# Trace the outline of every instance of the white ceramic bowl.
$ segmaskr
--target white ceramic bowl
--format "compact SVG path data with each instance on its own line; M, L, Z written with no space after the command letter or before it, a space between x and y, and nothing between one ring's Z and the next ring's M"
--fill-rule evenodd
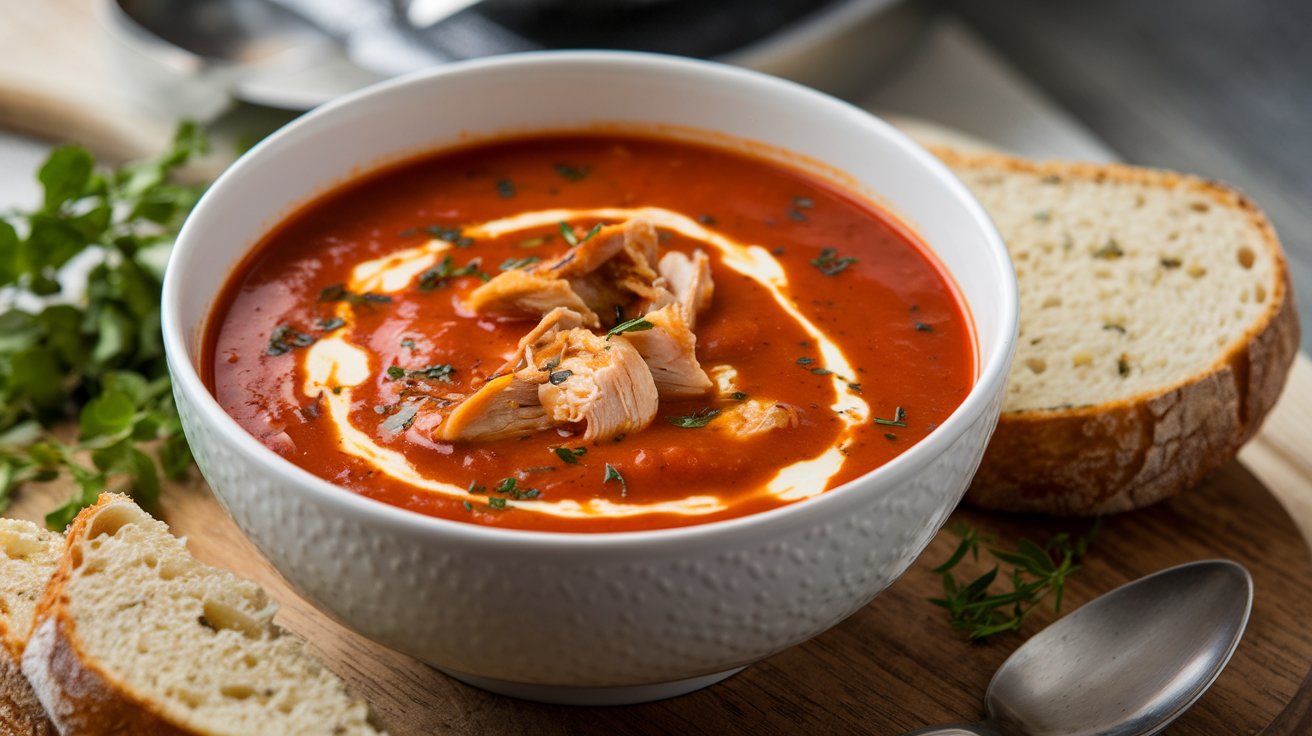
M1007 251L983 210L946 168L896 130L861 110L792 83L726 66L657 56L606 52L562 52L503 57L456 64L370 88L303 116L255 148L219 178L185 224L169 266L162 299L165 340L182 422L201 470L232 517L286 579L320 608L369 638L423 660L465 681L494 691L554 702L599 704L632 702L676 695L710 684L757 660L815 636L864 606L908 567L958 503L997 419L1017 327L1017 290ZM978 342L979 379L963 404L931 435L886 465L822 496L756 515L679 529L605 534L542 533L488 528L416 514L355 495L285 461L238 426L206 391L197 370L202 331L223 280L266 231L297 206L356 173L419 152L502 132L585 128L597 123L668 124L760 142L801 155L791 159L877 199L918 231L956 279L972 314Z

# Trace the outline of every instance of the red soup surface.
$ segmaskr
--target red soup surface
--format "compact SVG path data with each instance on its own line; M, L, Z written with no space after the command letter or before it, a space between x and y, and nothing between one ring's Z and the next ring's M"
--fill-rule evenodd
M761 158L699 144L640 136L587 134L516 138L431 154L351 182L301 208L265 238L230 278L210 319L203 362L207 383L224 409L266 446L310 472L365 496L420 513L488 526L571 532L623 531L692 525L764 511L824 492L879 467L921 440L963 401L975 378L974 340L963 305L943 270L916 237L880 210L816 177Z

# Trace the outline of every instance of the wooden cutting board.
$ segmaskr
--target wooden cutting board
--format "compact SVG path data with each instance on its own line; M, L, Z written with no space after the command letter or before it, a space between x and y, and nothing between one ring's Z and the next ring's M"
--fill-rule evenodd
M278 621L305 638L354 689L368 699L392 734L659 734L668 733L763 734L885 734L934 723L981 718L982 698L992 673L1014 648L1055 618L1048 610L1027 622L1022 632L971 644L949 629L943 613L925 599L941 592L939 578L928 570L951 554L956 538L941 533L911 570L872 603L824 635L759 663L723 683L681 698L637 706L591 709L540 705L489 694L457 682L424 665L351 634L299 598L246 541L200 481L167 488L161 515L201 559L258 580L284 605ZM1147 510L1108 518L1085 563L1068 587L1067 611L1136 577L1188 561L1226 556L1243 563L1254 576L1256 598L1248 630L1229 667L1203 699L1170 730L1170 734L1307 734L1312 727L1309 671L1312 667L1312 588L1312 561L1299 530L1278 502L1253 474L1235 461L1196 488ZM1083 532L1088 521L1061 522L960 509L953 517L1011 542L1023 536L1043 543L1057 531ZM61 488L26 488L12 512L32 518L51 505Z

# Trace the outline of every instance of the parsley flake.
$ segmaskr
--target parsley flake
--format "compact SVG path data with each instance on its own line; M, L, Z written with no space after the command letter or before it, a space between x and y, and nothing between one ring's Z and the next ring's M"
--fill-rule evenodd
M556 172L563 178L569 181L580 181L584 179L591 173L592 167L589 165L573 165L566 163L556 163L554 167Z
M721 409L708 407L692 414L679 416L671 416L666 418L668 422L677 427L684 428L699 428L707 426L710 422L721 413Z
M389 303L393 301L391 296L372 292L357 294L348 290L343 283L334 283L322 289L318 298L320 302L346 302L353 305L362 305L380 303Z
M608 463L605 465L603 483L608 483L612 481L618 481L621 486L621 496L627 496L627 484L621 473Z
M502 271L518 270L526 268L540 261L540 258L536 256L529 256L521 258L511 258L507 259L500 264L499 269Z
M567 369L565 370L550 372L548 381L553 385L559 385L564 382L573 375L572 371Z
M300 331L287 324L279 324L272 330L266 350L266 355L273 356L279 356L289 352L293 349L307 347L315 342L317 338L312 335Z
M562 447L558 447L552 448L552 452L567 465L574 465L579 463L578 458L587 453L587 447L573 448Z
M612 336L629 332L635 332L653 329L654 325L643 317L638 317L618 324L609 330L606 334L606 339L609 340Z
M903 407L899 406L895 408L894 419L875 418L874 423L879 425L905 428L909 425L905 422L906 413Z
M845 270L852 264L858 262L858 258L851 256L839 256L835 248L823 248L819 257L813 259L809 262L826 276L835 276Z

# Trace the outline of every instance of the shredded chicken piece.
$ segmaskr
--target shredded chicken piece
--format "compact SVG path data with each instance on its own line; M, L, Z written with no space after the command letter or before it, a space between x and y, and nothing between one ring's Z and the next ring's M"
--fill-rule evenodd
M740 438L744 438L764 432L795 427L799 426L799 409L786 403L762 400L749 399L722 412L713 425L718 430L726 432Z
M643 316L653 326L650 330L630 332L625 335L641 355L651 373L661 399L680 399L704 396L714 388L712 382L695 357L696 337L685 318L683 307L678 304L669 304Z
M711 276L709 258L702 250L698 249L690 257L680 252L674 251L667 252L659 261L659 271L665 286L674 296L677 301L684 307L690 329L695 328L696 317L709 306L713 296L714 284Z
M539 318L556 308L566 308L580 314L587 325L598 328L600 322L597 316L571 287L570 281L536 270L513 269L499 274L471 292L465 305L474 312L510 318Z
M458 405L433 431L433 438L440 441L485 441L531 434L550 428L553 424L538 397L538 382L518 373L494 377L467 399Z
M538 399L555 424L585 424L583 441L597 441L640 430L649 425L657 413L658 395L651 373L636 350L622 334L606 340L582 328L560 333L562 342L559 365L554 369L553 378L538 387Z
M558 333L581 327L584 323L584 319L579 313L559 306L545 315L536 327L520 339L516 349L496 373L501 374L512 373L532 366L544 371L543 365L552 358L558 356L559 348L559 341L555 339Z

